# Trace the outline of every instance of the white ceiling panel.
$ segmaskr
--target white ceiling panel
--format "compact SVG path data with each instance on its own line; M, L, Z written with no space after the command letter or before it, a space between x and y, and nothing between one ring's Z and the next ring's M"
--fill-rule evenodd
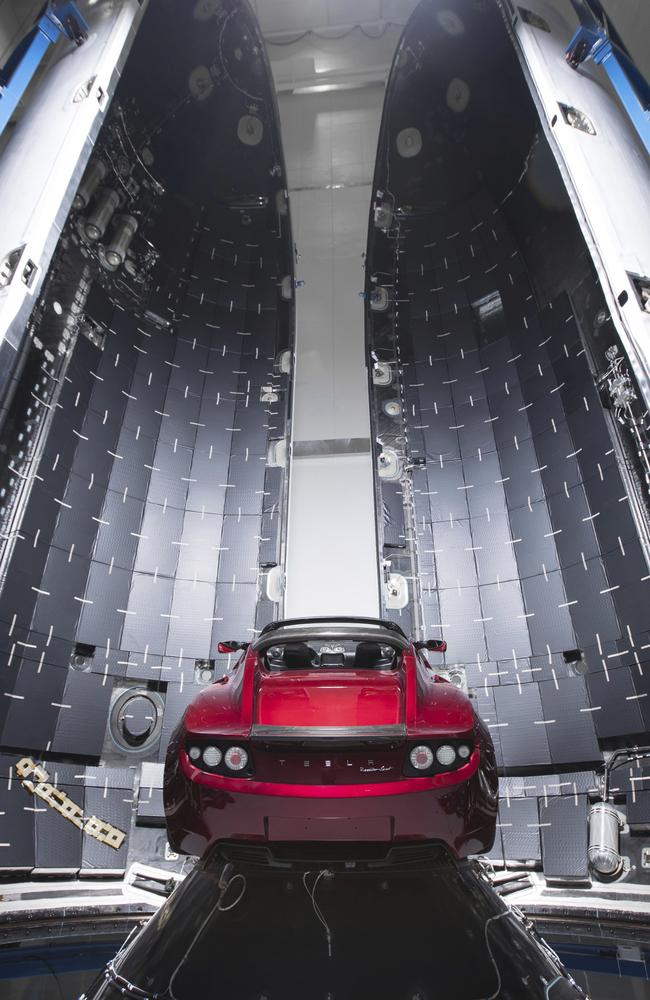
M351 16L357 23L382 20L382 5L381 0L344 0L328 0L328 15L330 24L342 24L349 23Z
M270 33L301 31L314 26L326 25L328 21L327 0L302 0L298 3L294 0L256 0L255 5L262 30L265 34Z
M408 18L417 5L418 0L382 0L382 20L395 20L402 21Z
M263 31L266 35L286 33L298 33L307 30L325 30L329 28L343 28L359 24L380 24L385 21L396 20L403 21L408 17L417 4L417 0L252 0Z

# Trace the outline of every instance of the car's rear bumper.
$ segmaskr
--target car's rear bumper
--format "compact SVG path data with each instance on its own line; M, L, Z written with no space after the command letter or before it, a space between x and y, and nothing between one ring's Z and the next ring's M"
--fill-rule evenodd
M496 817L496 797L481 773L478 749L466 766L453 774L453 781L449 781L450 774L394 782L350 786L300 785L290 786L256 782L250 779L233 779L203 772L193 766L182 749L166 772L165 803L169 838L172 848L185 853L200 855L218 840L332 842L400 842L418 840L443 840L458 858L489 850L493 840Z
M353 784L299 783L261 781L254 778L242 778L205 771L193 764L184 748L180 747L178 751L178 762L182 773L187 780L209 789L235 794L250 795L267 795L271 797L320 799L341 798L341 799L409 794L451 787L464 783L476 773L481 763L481 753L479 747L475 748L466 764L456 769L425 777L400 777L392 781L379 781Z

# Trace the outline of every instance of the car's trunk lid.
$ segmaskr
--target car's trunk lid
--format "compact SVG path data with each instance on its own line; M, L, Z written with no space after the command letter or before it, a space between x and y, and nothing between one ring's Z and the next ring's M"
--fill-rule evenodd
M294 728L350 730L369 727L395 727L395 734L405 723L403 675L398 671L354 670L350 669L320 670L297 670L260 674L253 716L254 729L258 731L271 727L290 730Z

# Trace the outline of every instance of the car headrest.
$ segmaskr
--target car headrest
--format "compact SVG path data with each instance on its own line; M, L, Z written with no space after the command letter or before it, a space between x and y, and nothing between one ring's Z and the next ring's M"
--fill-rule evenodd
M367 641L358 643L355 652L354 667L360 669L366 669L376 667L382 658L382 651L380 645L375 642Z
M313 653L309 646L305 643L297 643L284 644L283 661L284 666L290 669L307 669L311 668L313 659Z

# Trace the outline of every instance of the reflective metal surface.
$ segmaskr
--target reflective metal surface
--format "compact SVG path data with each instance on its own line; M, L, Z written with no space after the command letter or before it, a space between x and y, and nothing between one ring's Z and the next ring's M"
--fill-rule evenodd
M489 997L505 1000L578 998L585 996L563 971L555 956L515 910L508 909L472 865L455 868L444 853L432 852L427 860L404 857L402 865L362 864L301 864L287 870L248 863L214 861L199 865L140 934L130 941L87 996L88 1000L117 996L122 989L129 996L186 1000L207 994L232 1000L275 997L345 1000L452 997L456 1000L484 1000Z

